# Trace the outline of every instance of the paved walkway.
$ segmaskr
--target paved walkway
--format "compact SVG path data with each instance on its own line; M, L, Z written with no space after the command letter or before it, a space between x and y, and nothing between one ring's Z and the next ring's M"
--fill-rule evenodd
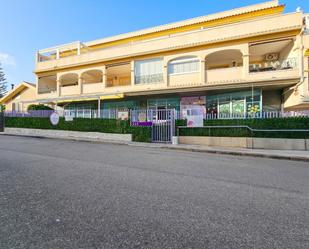
M119 141L98 139L84 138L80 139L76 137L66 137L68 138L60 137L53 137L53 139L64 139L80 141L84 141L104 143L123 144L131 146L147 147L158 148L164 148L169 149L190 151L199 152L211 153L232 155L245 156L258 157L278 159L286 160L303 161L309 161L309 151L283 150L274 150L252 149L239 148L225 147L212 147L197 145L189 145L181 144L177 145L156 143L158 144L150 143L143 143L135 142ZM15 134L3 132L0 135L20 136L24 136L26 135ZM43 136L35 136L38 137L45 137ZM33 137L32 135L28 137ZM51 138L50 136L47 138Z
M184 150L198 152L202 152L222 154L235 155L249 156L269 158L289 160L304 161L309 161L309 151L285 150L274 150L252 149L241 148L223 147L213 147L198 145L189 145L181 144L177 145L165 144L155 144L137 143L133 143L129 145L140 146L167 148L171 149Z

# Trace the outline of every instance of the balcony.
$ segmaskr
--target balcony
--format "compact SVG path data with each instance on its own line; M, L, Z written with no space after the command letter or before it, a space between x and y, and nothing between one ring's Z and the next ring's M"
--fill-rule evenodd
M104 89L103 76L103 69L99 69L101 68L97 69L90 69L82 73L80 79L81 77L82 85L82 92L83 94L98 93L103 92L105 88Z
M104 87L103 83L101 82L99 83L91 83L83 84L82 87L82 93L84 94L95 93L99 93L103 92L105 88Z
M38 98L40 99L47 98L53 98L58 96L57 89L57 80L56 82L57 77L56 74L52 74L52 75L41 77L38 78L37 87Z
M38 90L38 94L47 94L52 93L57 91L56 87L52 88L48 87L39 87Z
M38 90L38 96L37 94L38 99L52 98L56 98L58 95L56 88L39 87Z
M163 81L163 73L158 73L160 74L153 74L145 75L135 76L135 84L149 84L162 83Z
M271 71L290 70L297 69L297 58L288 58L290 59L280 60L270 61L266 61L256 64L250 64L249 72L252 73L267 72Z
M293 38L286 38L281 40L275 41L270 41L253 44L249 44L249 52L250 56L249 61L249 80L257 81L262 80L267 80L271 79L292 78L299 77L300 75L298 68L299 68L299 57L300 51L298 47Z
M207 84L227 83L232 83L236 82L243 81L242 73L243 71L243 67L230 67L228 68L224 68L212 69L206 70L206 80Z
M167 51L174 47L191 47L196 45L191 41L195 41L201 44L210 44L228 40L239 39L252 36L284 31L299 29L302 27L303 20L302 13L292 13L279 16L273 16L261 19L238 23L231 25L226 25L214 28L210 28L181 34L163 36L153 40L135 42L95 50L91 47L87 49L87 44L84 44L84 47L80 45L71 45L67 48L61 46L53 49L55 51L46 61L38 61L36 65L36 72L71 66L80 64L93 63L100 61L104 61L135 56L147 53L154 53L158 51ZM69 53L71 51L75 51L75 54ZM44 54L49 50L43 50Z
M119 77L111 78L107 79L106 86L107 87L113 87L130 86L131 84L131 77L127 76L128 77Z
M80 87L77 85L74 85L70 86L61 86L60 89L60 95L62 96L75 95L79 95L80 93Z
M107 88L114 87L130 86L131 84L131 63L129 62L122 62L124 63L106 65L106 79L107 77L106 86Z

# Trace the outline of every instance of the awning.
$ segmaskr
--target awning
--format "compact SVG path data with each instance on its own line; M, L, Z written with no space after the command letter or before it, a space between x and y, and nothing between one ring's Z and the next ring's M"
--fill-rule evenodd
M121 93L122 94L99 95L86 96L82 97L80 96L72 97L54 98L48 99L38 99L37 101L41 103L51 103L51 102L60 104L63 103L79 102L90 101L97 101L98 99L102 100L119 99L124 98L124 94Z

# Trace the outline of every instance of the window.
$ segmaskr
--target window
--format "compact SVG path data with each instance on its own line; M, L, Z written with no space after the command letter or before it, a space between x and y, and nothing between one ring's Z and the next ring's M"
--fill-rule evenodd
M135 61L135 84L144 84L162 82L163 80L163 62L162 58L154 58L156 59L151 59L139 61Z
M214 95L210 96L206 96L206 114L218 114L218 118L242 118L247 115L247 116L251 116L258 117L260 114L262 104L261 101L261 90L253 90L255 91L236 92Z
M194 56L195 57L184 57L176 59L171 61L168 66L168 70L169 74L176 74L189 73L198 72L200 68L200 62L198 58Z

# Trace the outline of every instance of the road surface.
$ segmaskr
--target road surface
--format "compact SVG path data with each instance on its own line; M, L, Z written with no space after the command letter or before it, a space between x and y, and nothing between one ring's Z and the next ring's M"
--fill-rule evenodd
M0 135L0 248L7 249L23 248L36 249L88 249L171 248L177 248L260 249L267 248L294 249L309 248L309 164L302 162L232 156L118 145L50 139L29 138Z

